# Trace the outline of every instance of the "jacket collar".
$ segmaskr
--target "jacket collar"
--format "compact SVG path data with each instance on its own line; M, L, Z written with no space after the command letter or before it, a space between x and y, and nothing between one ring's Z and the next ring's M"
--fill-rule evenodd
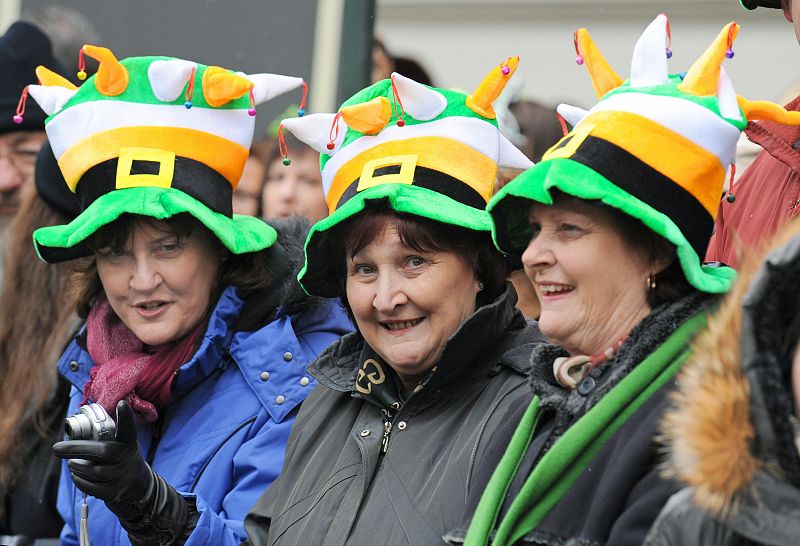
M770 121L754 121L748 123L745 132L749 139L766 150L774 157L795 171L800 172L800 127L794 126L786 126ZM800 97L798 97L785 106L788 111L800 111Z
M619 349L614 359L597 367L588 374L594 386L583 395L579 389L571 390L566 389L557 382L553 374L553 362L558 357L569 355L561 346L544 343L536 346L531 355L531 367L530 382L533 393L541 398L541 407L555 410L558 414L558 426L562 432L575 419L587 411L612 389L637 365L654 351L687 320L716 301L716 297L695 291L675 301L663 304L656 308L630 331L628 338Z
M216 306L209 319L207 328L201 343L192 358L180 367L173 392L177 398L193 388L217 369L227 367L231 361L227 351L233 334L233 325L237 320L244 303L234 287L228 287L223 292Z
M218 368L228 366L227 350L233 333L232 326L238 318L243 302L236 292L235 287L228 287L223 292L208 321L207 329L197 350L190 360L180 367L174 393L179 396L192 388ZM79 339L75 340L65 352L58 365L59 372L70 381L81 392L88 381L93 364L90 357ZM85 326L76 338L83 338L85 331Z
M492 354L499 357L512 347L507 344L494 342L510 329L524 329L526 324L525 319L515 307L517 296L512 286L508 282L503 293L491 303L476 310L449 338L435 371L425 383L426 390L468 381L499 362L523 374L528 370L524 359L504 358L492 358ZM356 381L359 372L373 352L365 343L358 331L345 336L328 348L309 368L309 373L326 387L343 392L356 391Z

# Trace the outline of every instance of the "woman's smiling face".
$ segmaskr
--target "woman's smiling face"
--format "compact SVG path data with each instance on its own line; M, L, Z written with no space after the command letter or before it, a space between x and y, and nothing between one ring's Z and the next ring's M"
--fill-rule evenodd
M530 208L528 219L534 233L522 257L526 274L533 283L541 305L539 325L543 334L572 354L593 354L604 350L624 336L651 311L647 301L647 279L654 272L646 257L629 245L610 212L602 208L574 199L563 199L550 206L535 204Z
M177 234L166 222L155 220L135 221L127 242L120 247L99 248L95 253L98 273L106 295L113 310L125 324L143 343L153 346L178 340L193 330L206 315L220 267L220 245L206 229L197 226L187 235Z
M454 252L421 251L412 249L403 244L398 232L397 224L390 221L374 239L354 254L346 257L346 295L358 328L367 343L396 372L406 388L411 388L438 363L448 339L474 311L479 287L473 270L463 258Z

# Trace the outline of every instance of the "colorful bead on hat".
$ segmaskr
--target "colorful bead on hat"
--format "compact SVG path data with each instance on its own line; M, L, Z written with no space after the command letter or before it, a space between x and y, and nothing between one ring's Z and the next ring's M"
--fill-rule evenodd
M272 245L276 238L274 230L256 218L232 215L232 195L248 156L254 128L255 105L306 84L301 78L270 74L248 74L169 57L135 57L118 61L107 48L85 45L80 52L99 61L99 70L78 88L42 66L36 70L41 85L28 85L28 92L49 116L45 123L46 132L69 189L77 195L84 210L70 225L42 228L33 234L38 253L45 261L56 262L88 254L84 241L95 231L126 213L163 218L189 212L208 227L233 254L258 251Z
M726 179L726 170L735 163L736 143L748 120L764 119L800 126L800 115L768 102L752 102L737 96L722 64L733 56L733 44L740 27L735 22L726 25L702 56L683 74L668 73L670 29L667 15L661 14L647 27L634 48L630 80L624 81L609 65L585 29L576 31L575 44L579 60L588 70L599 102L588 111L568 105L559 105L558 112L574 128L544 155L542 161L500 190L487 207L495 221L493 235L498 248L507 253L521 255L532 236L526 215L532 201L552 205L552 189L586 200L599 200L637 219L675 246L687 281L701 291L718 293L726 291L735 273L728 268L706 268L700 264L710 238Z
M533 164L500 133L492 105L517 68L519 58L511 58L493 69L472 94L430 87L416 82L397 73L361 91L345 102L337 113L319 114L284 120L282 126L321 154L320 160L323 184L331 216L313 226L306 244L306 265L298 278L307 291L322 296L335 295L337 285L331 268L328 230L363 210L368 200L385 200L393 210L478 231L491 231L491 221L484 209L492 195L499 167L524 169Z

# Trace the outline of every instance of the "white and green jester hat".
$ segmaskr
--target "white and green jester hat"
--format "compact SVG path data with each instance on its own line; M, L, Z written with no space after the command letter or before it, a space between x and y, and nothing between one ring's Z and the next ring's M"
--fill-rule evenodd
M683 74L668 74L670 32L668 18L662 13L647 27L634 48L630 79L625 81L610 67L584 28L575 33L577 61L587 67L599 102L588 111L562 104L557 110L574 128L542 157L542 161L502 188L487 206L494 223L493 239L500 250L519 257L533 235L526 216L532 202L552 204L554 190L588 201L599 201L641 221L643 225L674 245L686 280L698 290L711 293L726 292L735 273L728 267L704 267L701 262L711 236L728 168L735 163L736 144L748 121L765 119L800 126L800 113L790 112L771 102L749 101L737 95L721 64L734 56L732 44L740 29L736 22L726 25L702 56Z
M492 70L472 94L430 87L416 82L397 73L364 89L345 101L337 113L319 114L284 120L281 126L320 153L322 179L330 215L313 226L306 242L306 264L297 278L308 293L328 297L337 295L337 284L331 258L332 228L362 212L370 201L385 201L394 211L478 231L491 232L491 221L484 208L493 194L499 168L525 169L533 164L500 133L492 105L518 66L519 58L511 58Z
M265 249L274 243L278 234L260 219L232 214L232 193L238 183L248 155L254 129L255 105L300 86L306 89L303 79L273 74L248 74L169 57L134 57L118 61L107 48L85 45L80 52L99 61L98 71L78 88L42 66L36 70L41 85L29 85L27 91L48 115L45 130L67 184L80 200L83 212L69 224L36 229L33 237L38 255L47 262L59 262L90 254L84 242L96 231L126 213L163 219L187 212L201 222L235 255Z

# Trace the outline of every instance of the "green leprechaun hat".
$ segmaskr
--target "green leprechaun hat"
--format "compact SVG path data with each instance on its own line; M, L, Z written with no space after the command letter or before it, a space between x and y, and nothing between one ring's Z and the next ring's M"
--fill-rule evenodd
M28 92L48 115L44 127L69 189L76 194L84 211L70 224L37 229L33 236L38 255L47 262L58 262L90 254L84 241L99 229L126 213L162 219L188 212L212 231L234 255L262 250L275 242L277 233L259 219L232 214L232 195L247 159L254 129L255 105L302 85L306 89L303 79L273 74L250 75L170 57L134 57L119 61L107 48L85 45L80 52L99 61L98 71L79 88L42 66L36 70L41 85L28 85L20 102L23 106Z
M364 210L369 200L385 201L396 212L414 215L476 231L491 231L491 221L484 209L493 193L499 167L518 169L528 168L532 163L500 133L492 105L516 69L519 58L512 58L494 68L472 94L430 87L416 82L397 73L360 91L344 103L336 114L316 114L284 120L282 126L321 154L321 173L330 215L313 226L306 242L306 263L298 278L307 292L321 296L337 296L335 276L330 260L331 229Z
M734 56L732 45L740 26L734 22L725 26L711 45L686 74L669 75L667 67L670 34L668 18L662 13L645 29L634 50L630 79L624 82L607 63L584 28L574 34L578 62L588 68L599 102L588 111L562 104L557 111L574 128L542 157L542 161L502 188L487 206L494 222L493 237L500 251L520 256L533 236L526 217L532 201L551 205L553 189L581 199L599 201L641 221L645 226L673 244L687 281L698 290L711 293L726 292L735 273L728 267L704 267L700 261L706 252L726 180L726 169L735 163L737 139L749 120L764 119L800 126L800 113L788 112L774 103L749 101L737 96L721 62ZM735 200L731 189L727 199Z

